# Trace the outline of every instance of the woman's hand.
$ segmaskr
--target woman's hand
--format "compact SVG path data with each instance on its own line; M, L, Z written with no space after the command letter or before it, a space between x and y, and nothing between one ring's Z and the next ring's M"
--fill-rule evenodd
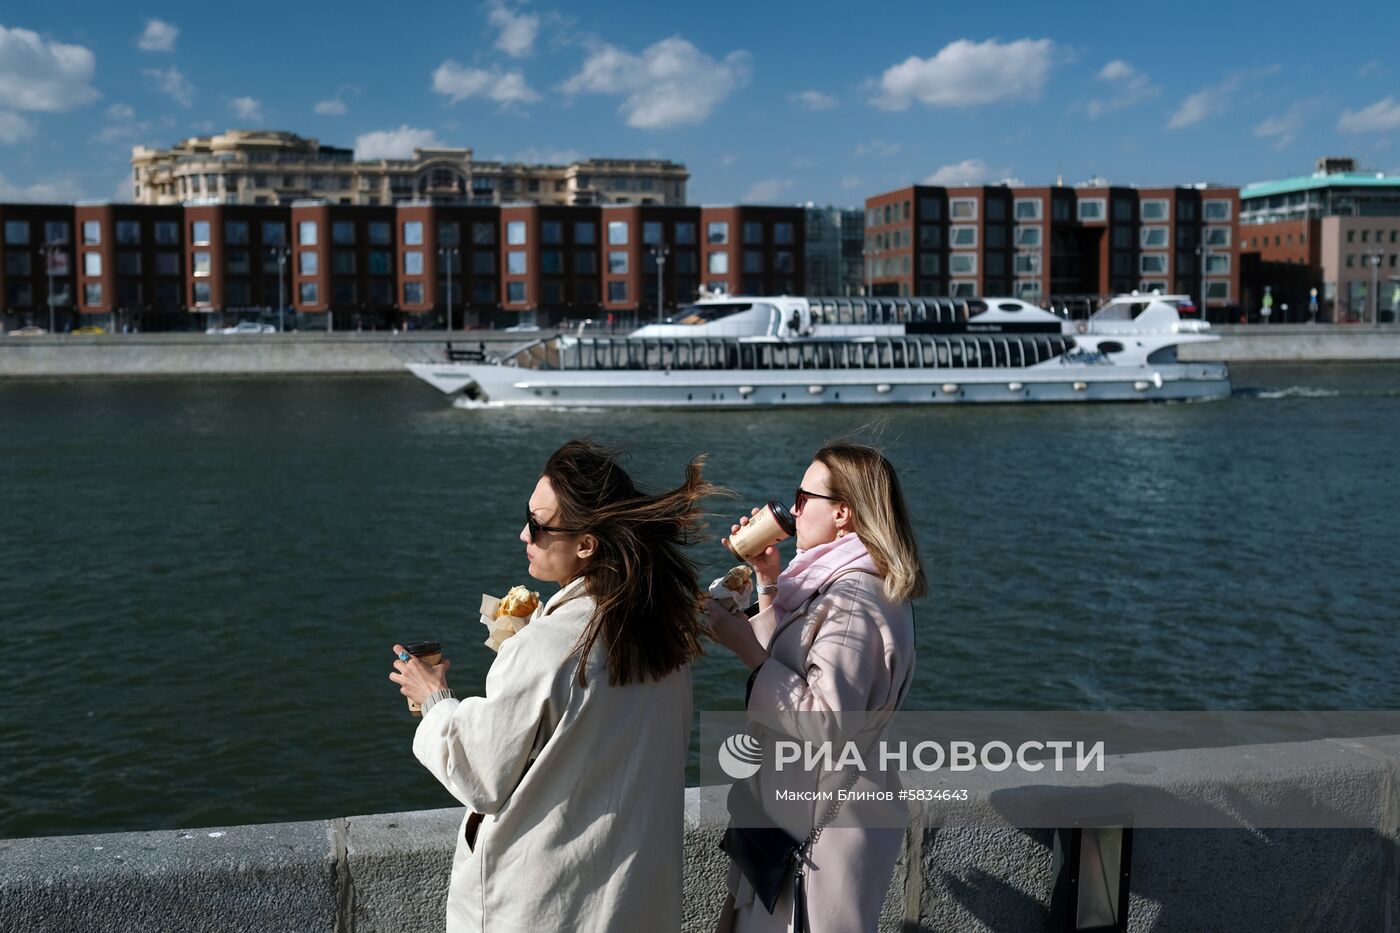
M782 570L782 562L776 546L769 546L760 554L751 559L749 563L753 566L758 584L765 586L770 586L775 583ZM738 523L731 526L731 535L738 533L741 528L749 523L749 517L741 517ZM761 510L753 508L750 514L755 515Z
M755 669L769 656L758 640L747 617L730 611L710 597L705 603L711 622L710 630L712 640L733 652L749 669Z
M397 659L392 663L396 671L388 676L390 680L400 685L400 693L421 705L431 693L447 688L445 676L451 662L444 658L438 665L429 665L410 655L406 661L401 659L407 652L403 645L396 644L392 647Z

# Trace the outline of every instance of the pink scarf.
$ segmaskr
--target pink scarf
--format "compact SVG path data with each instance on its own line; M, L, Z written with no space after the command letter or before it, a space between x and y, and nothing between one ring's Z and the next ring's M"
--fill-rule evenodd
M787 613L802 606L823 586L839 573L851 570L860 570L875 574L879 572L865 545L856 534L850 533L832 541L799 551L778 578L774 605L775 615L779 620Z

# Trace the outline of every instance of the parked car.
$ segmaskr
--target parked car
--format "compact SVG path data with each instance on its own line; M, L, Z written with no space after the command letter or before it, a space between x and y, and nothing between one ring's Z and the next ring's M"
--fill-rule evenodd
M104 328L96 325L86 325L76 328L71 333L75 335L99 335L107 333Z
M29 325L10 331L10 336L35 336L44 335L48 333L47 329L33 325Z
M250 334L275 333L277 329L273 324L262 324L255 321L244 321L237 324L220 328L209 328L205 333L214 334Z

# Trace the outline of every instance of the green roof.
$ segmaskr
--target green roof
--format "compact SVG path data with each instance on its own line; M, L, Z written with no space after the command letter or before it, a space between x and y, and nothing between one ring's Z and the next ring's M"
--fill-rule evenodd
M1353 173L1317 174L1273 181L1255 183L1244 186L1240 192L1241 200L1332 187L1387 187L1400 188L1400 175L1387 175L1383 173Z

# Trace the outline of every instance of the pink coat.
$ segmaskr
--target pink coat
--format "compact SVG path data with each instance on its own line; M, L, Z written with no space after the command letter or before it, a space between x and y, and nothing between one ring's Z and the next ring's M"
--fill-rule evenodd
M776 620L771 608L755 616L751 624L770 655L756 673L747 708L751 715L792 712L895 711L900 706L913 672L915 659L912 603L894 603L884 594L882 578L858 570L839 575L807 605ZM874 930L903 839L903 830L835 827L826 829L811 850L807 878L808 924L813 933ZM734 865L730 866L729 889L734 899L731 928L738 933L791 930L791 882L771 916ZM897 770L862 778L855 790L900 790ZM871 725L841 738L856 742L863 754L879 736L881 726ZM827 774L816 779L816 787L837 791L846 783L841 775ZM907 807L899 802L886 826L907 818ZM830 804L816 802L812 819L820 818ZM811 829L787 827L800 839ZM727 910L719 929L730 929Z

